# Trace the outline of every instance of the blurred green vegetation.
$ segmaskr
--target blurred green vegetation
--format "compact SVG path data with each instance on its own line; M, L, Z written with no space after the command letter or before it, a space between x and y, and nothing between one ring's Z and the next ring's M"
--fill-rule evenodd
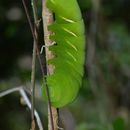
M86 28L86 37L87 41L86 50L86 55L85 74L83 80L83 84L79 95L75 101L71 104L68 107L73 116L76 126L76 130L130 130L130 61L130 1L128 0L111 0L97 1L101 3L94 3L89 0L78 0L83 16ZM2 12L0 16L0 87L0 91L13 87L21 85L30 86L31 63L32 45L33 42L30 30L26 18L21 1L6 1L0 0L0 11ZM30 110L25 106L20 103L20 95L16 92L0 99L0 130L29 130L31 121L30 116ZM47 107L43 100L41 96L40 87L42 83L41 71L37 62L36 79L36 108L38 111L45 127L47 127ZM30 1L26 1L31 15L32 13ZM38 3L39 9L39 18L41 14L41 2ZM100 5L98 10L95 9L96 4ZM42 30L42 25L41 28L41 38L43 33Z

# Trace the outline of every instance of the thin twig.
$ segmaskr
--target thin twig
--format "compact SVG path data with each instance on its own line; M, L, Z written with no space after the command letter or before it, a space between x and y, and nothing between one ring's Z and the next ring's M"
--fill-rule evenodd
M36 47L34 42L33 47L33 51L32 58L33 56L32 61L32 66L31 79L31 111L32 125L32 130L35 130L35 121L34 116L35 102L35 78L36 64Z
M31 79L31 113L32 123L30 124L32 124L31 128L33 129L31 130L35 130L35 122L34 115L35 101L35 77L36 63L36 48L35 44L33 44L33 48L32 61L32 66Z
M35 32L33 28L33 24L32 26L30 15L29 15L27 7L24 0L22 0L25 11L27 18L30 28L32 35L36 45L37 55L39 61L40 67L40 68L42 72L43 77L45 77L44 66L42 60L44 59L41 59L40 51L39 50L37 40L35 34ZM36 31L37 31L37 30L36 29ZM44 80L44 79L43 78L43 80Z
M24 87L23 86L19 86L19 87L12 88L4 91L2 92L0 92L0 98L4 97L5 96L14 92L19 91L21 96L22 96L25 102L31 111L31 104L29 98L28 98L26 93L24 89L23 90ZM36 118L37 123L39 128L39 130L43 130L42 122L41 121L38 113L35 109L34 112L34 114Z
M36 64L36 44L34 39L33 46L33 52L32 57L33 55L32 62L32 66L31 81L31 102L32 106L31 109L32 107L31 111L31 115L32 121L31 126L32 130L35 130L35 121L34 116L35 102L35 78ZM37 20L38 22L37 8L35 0L32 0L31 2L33 11L34 19L34 29L35 33L34 31L36 38L38 44L38 34L36 30L39 30L39 24L36 23L38 23Z
M20 87L16 87L6 90L2 92L0 92L0 98L1 98L16 91L19 91L22 87L21 85Z

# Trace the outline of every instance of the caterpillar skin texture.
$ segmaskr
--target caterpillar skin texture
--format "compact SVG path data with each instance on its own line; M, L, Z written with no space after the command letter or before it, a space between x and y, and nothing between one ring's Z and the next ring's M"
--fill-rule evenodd
M48 50L52 51L55 56L56 57L48 61L48 65L49 64L55 65L54 74L47 76L47 82L49 89L50 97L52 106L57 107L57 108L62 107L73 101L76 97L80 88L83 74L84 59L85 55L85 49L84 51L85 45L84 24L78 4L76 0L47 0L47 7L54 13L55 19L54 23L49 26L48 25L48 29L52 31L54 33L50 37L51 40L56 42L57 44L48 48L50 49Z

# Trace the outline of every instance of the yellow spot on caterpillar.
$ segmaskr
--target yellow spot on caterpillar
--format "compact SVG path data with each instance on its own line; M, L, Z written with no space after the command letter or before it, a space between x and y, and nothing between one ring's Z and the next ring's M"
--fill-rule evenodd
M65 28L62 29L76 37L78 37L76 34Z
M75 62L77 61L75 57L69 52L67 50L67 54L72 57Z
M66 40L66 41L71 47L77 51L79 51L77 49L70 41Z
M76 22L70 19L68 19L62 16L59 16L64 20L68 22L72 23Z

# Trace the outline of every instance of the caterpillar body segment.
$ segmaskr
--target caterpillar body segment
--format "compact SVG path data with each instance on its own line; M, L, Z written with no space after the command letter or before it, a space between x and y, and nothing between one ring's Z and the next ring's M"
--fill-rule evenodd
M81 65L77 64L75 64L71 61L68 60L64 61L60 59L62 58L56 58L55 60L51 60L47 63L50 64L51 64L55 66L58 64L56 63L60 63L63 67L63 65L70 68L74 68L70 70L71 69L68 69L71 74L71 70L76 72L74 73L78 75L79 74L82 78L83 74L83 68L81 68ZM56 70L56 67L55 68Z
M63 0L47 0L47 7L54 13L55 17L55 21L59 23L70 23L78 21L80 21L82 18L79 6L76 0L65 0L67 1Z
M57 44L63 46L70 46L70 47L74 46L72 47L79 51L79 53L84 53L85 44L81 45L81 43L85 43L85 40L84 35L81 35L77 37L71 37L71 38L67 36L63 35L61 33L59 34L51 35L50 38L51 40L57 42L55 43L59 43ZM66 44L61 44L64 43Z
M84 35L84 26L80 26L83 24L83 20L80 20L80 21L72 23L66 24L68 23L64 24L60 24L56 22L49 26L49 30L54 31L52 32L57 33L58 31L59 34L62 33L62 35L71 36L77 37L81 35Z
M58 106L58 107L62 107L66 105L67 103L68 105L68 99L70 103L71 102L72 102L77 95L77 94L79 90L79 84L76 82L72 82L74 81L69 78L71 77L66 78L65 75L61 76L60 74L54 74L56 75L52 75L48 77L48 81L49 83L48 85L50 86L49 90L51 94L52 92L51 99L52 105L53 103L55 107ZM59 86L59 83L55 82L53 82L59 80L59 75L63 81L59 81L61 82L60 85L61 85L59 91L55 92L57 91L55 89L57 88L58 90ZM56 98L56 95L58 95L58 98ZM73 91L73 93L69 92L72 91ZM55 88L54 86L55 84ZM67 91L68 90L70 91Z

